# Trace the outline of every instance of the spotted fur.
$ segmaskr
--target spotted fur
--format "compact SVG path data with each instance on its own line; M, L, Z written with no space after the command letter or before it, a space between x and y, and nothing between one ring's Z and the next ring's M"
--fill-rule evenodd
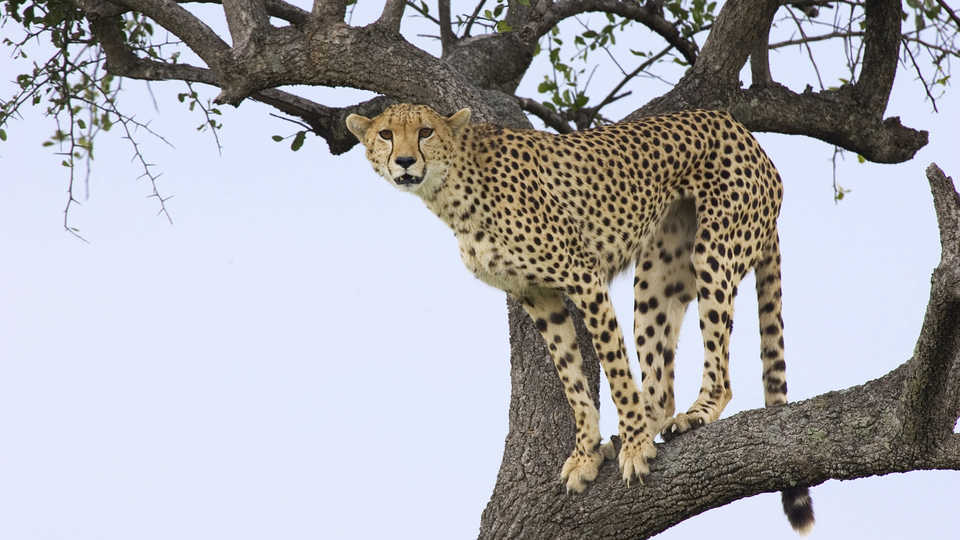
M624 481L643 478L656 451L653 438L661 432L665 439L716 420L732 397L727 366L736 287L747 272L755 269L760 318L762 374L766 406L786 403L786 392L778 235L776 225L782 197L781 180L777 170L749 132L724 111L689 111L560 135L531 130L511 130L483 124L469 125L469 108L445 118L426 106L394 105L373 119L351 114L345 123L364 145L375 170L398 188L414 193L455 232L464 264L476 277L518 298L547 344L574 415L577 433L574 449L560 472L568 491L581 492L595 477L609 447L601 445L597 410L589 394L572 320L562 300L567 296L583 316L618 410L620 444L619 463ZM705 353L700 394L686 412L674 415L674 359L683 312L696 298ZM641 374L639 388L634 378L608 292L609 279L632 263L635 267L635 338ZM804 488L785 494L785 507L809 497Z

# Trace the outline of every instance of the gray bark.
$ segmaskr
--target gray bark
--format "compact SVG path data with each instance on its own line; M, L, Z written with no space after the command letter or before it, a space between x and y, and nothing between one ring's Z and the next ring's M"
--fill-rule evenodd
M774 12L783 2L776 0L730 0L724 6L701 51L664 18L658 3L612 2L604 0L532 0L526 4L511 1L506 20L514 31L459 39L443 28L443 58L433 57L404 40L398 31L405 3L390 0L376 24L355 28L344 23L344 0L316 0L310 13L279 0L230 2L226 14L234 47L172 0L74 0L86 15L107 57L108 70L118 75L149 80L178 79L220 87L219 101L236 105L250 97L302 119L339 154L357 144L342 122L351 111L370 116L394 101L421 102L447 113L469 105L476 119L514 127L530 126L514 93L532 58L538 39L560 20L588 11L606 11L635 19L679 51L693 66L672 91L633 112L628 118L695 107L728 109L752 130L809 135L850 150L876 162L902 162L927 143L927 134L883 116L896 71L900 37L900 1L868 0L864 60L859 80L832 91L795 93L772 80L764 49ZM607 463L584 495L566 496L557 474L574 441L573 420L540 336L515 302L508 301L512 389L508 433L496 487L481 520L481 538L645 538L700 512L758 493L818 484L830 478L845 479L919 469L960 469L960 437L951 433L960 408L960 197L944 174L934 167L927 170L941 226L943 258L933 277L930 302L914 356L887 376L853 388L770 409L746 411L660 446L649 477L642 486L624 487L613 463ZM146 14L196 52L206 65L170 64L138 56L125 44L119 15L129 9ZM295 84L353 87L377 92L384 97L342 108L328 107L275 88ZM584 332L579 337L595 396L600 372ZM737 76L751 53L754 57L754 86L742 89ZM265 23L266 15L288 21L282 28Z

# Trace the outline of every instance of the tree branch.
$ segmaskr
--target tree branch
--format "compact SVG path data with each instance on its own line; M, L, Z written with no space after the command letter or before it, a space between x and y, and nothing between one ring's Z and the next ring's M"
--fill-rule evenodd
M387 0L380 17L376 22L377 26L381 26L389 32L399 33L403 12L406 6L406 0Z
M934 201L940 233L942 251L941 260L933 275L930 299L908 376L904 383L900 413L905 419L903 436L919 448L934 446L953 434L953 428L960 414L960 331L960 218L960 197L955 190L952 179L947 177L934 163L926 171Z
M325 140L331 153L337 155L347 152L358 143L356 137L345 128L345 117L354 113L370 117L375 116L397 101L384 97L379 97L347 107L327 107L301 97L282 91L270 89L253 94L252 99L272 106L290 115L296 116L304 121L314 133Z
M455 38L451 24L451 19L450 0L440 0L438 5L439 17L440 35L441 41L442 55L448 51Z
M268 16L275 17L287 21L295 25L300 26L306 23L310 16L310 12L281 0L265 0L265 6Z
M540 102L530 98L524 98L519 96L515 98L522 109L538 117L548 126L560 133L569 133L573 131L565 118L555 111L545 106Z
M244 50L249 47L257 48L257 37L264 32L269 23L266 9L263 0L227 0L223 5L229 31L231 35L234 49Z
M320 23L341 22L344 20L346 13L346 0L314 0L313 4L312 13Z
M145 14L176 36L195 52L210 68L217 69L221 55L228 54L230 49L229 45L224 41L208 26L195 16L172 0L116 0L115 3Z
M650 2L643 4L636 2L623 2L615 0L557 0L536 23L536 31L538 36L544 34L563 19L587 12L605 12L621 16L641 23L660 36L679 51L686 61L692 65L697 61L698 53L697 45L694 41L681 36L674 24L664 18L657 2Z
M762 85L772 83L772 78L769 63L769 35L773 20L775 10L769 10L770 18L766 25L766 30L759 35L750 53L751 77L751 83L754 85Z
M842 38L861 37L865 34L862 32L833 32L814 36L805 36L801 39L787 40L775 43L769 44L768 49L775 49L793 45L798 45L837 38Z
M485 0L479 0L475 7L473 12L469 18L465 28L463 32L463 37L469 37L472 26L477 19L485 3Z
M723 108L727 108L751 130L807 135L855 152L872 161L882 163L898 163L911 159L918 150L927 144L928 133L903 126L897 116L883 120L864 112L850 85L845 85L838 89L798 94L782 86L775 84L736 92Z
M865 2L864 55L859 78L855 84L857 99L865 109L865 113L873 115L877 118L882 118L896 74L901 36L901 0L868 0Z
M955 24L960 28L960 19L957 15L944 0L937 0L938 5L944 9L948 14Z
M709 108L729 110L751 130L807 135L855 152L874 162L893 163L908 160L927 143L928 133L904 127L897 117L882 119L883 109L875 110L880 102L885 107L889 88L864 93L862 89L870 80L880 86L886 79L890 61L873 57L871 74L864 74L856 86L848 85L815 93L809 90L799 94L775 83L741 90L738 78L740 70L772 9L777 9L777 0L766 1L763 10L750 0L734 0L724 5L701 52L700 59L671 91L630 114L626 119L691 108ZM889 12L872 8L873 30L887 28L876 21L882 20L889 24ZM894 55L892 63L895 70L897 60L896 51L884 46L882 40L874 39L873 55L882 50ZM864 98L872 103L866 106Z
M143 80L179 80L219 86L220 82L212 70L181 63L174 64L139 58L123 42L122 19L115 15L110 17L90 17L90 29L99 41L107 59L107 70L114 75ZM350 112L371 116L378 114L392 100L377 98L351 107L341 108L330 108L280 90L268 89L252 94L253 99L272 106L288 114L299 117L319 136L327 141L331 154L342 154L357 144L356 138L345 129L344 119Z

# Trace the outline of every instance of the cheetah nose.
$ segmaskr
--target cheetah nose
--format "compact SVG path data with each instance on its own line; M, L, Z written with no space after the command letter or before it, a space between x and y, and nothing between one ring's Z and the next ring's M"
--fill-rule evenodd
M395 163L405 169L408 168L416 162L416 160L414 157L406 156L401 156L396 158L395 159Z

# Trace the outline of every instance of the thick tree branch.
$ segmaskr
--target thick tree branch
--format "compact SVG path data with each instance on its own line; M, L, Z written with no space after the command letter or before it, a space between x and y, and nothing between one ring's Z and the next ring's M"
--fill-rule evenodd
M766 30L759 35L750 53L751 77L752 84L757 85L770 84L772 80L769 63L769 35L773 20L774 10L769 11L770 18L766 25Z
M800 95L780 85L769 85L737 91L719 107L728 109L751 130L807 135L855 152L872 161L882 163L899 163L912 158L914 154L928 142L928 133L903 126L897 116L883 120L862 110L861 106L850 86L846 85L837 90L827 90L820 92L806 91Z
M932 446L953 435L953 428L960 414L960 348L960 238L960 197L955 190L952 181L935 164L931 164L926 172L933 196L940 232L942 251L940 263L933 273L931 296L914 355L915 360L910 365L911 371L905 381L900 413L905 418L904 437L921 447Z
M123 20L119 15L101 16L88 13L91 31L99 42L106 56L106 69L112 74L136 79L151 80L181 80L191 82L199 82L216 85L217 80L212 70L183 63L174 64L137 57L127 45L123 31Z
M406 0L387 0L380 17L376 22L376 24L383 27L386 31L390 32L399 33L403 12L406 6Z
M314 0L313 4L312 13L320 23L341 22L345 19L347 0Z
M300 26L306 23L310 16L310 12L281 0L265 0L265 7L269 16L285 20L295 25Z
M188 11L172 0L113 0L115 4L122 5L132 10L140 12L148 16L180 39L198 55L210 67L216 69L219 63L220 56L229 53L230 47L208 26Z
M775 12L779 6L777 0L733 0L724 4L703 46L698 64L694 64L685 79L702 80L712 80L714 85L721 89L731 90L739 87L738 75L755 45L765 40Z
M256 47L256 37L265 31L268 24L268 16L263 0L227 0L223 5L229 31L231 35L233 48L243 50L249 47Z
M865 4L865 15L864 56L859 77L855 85L857 99L865 109L865 113L881 118L885 110L897 69L899 48L901 37L901 2L897 0L867 0Z

